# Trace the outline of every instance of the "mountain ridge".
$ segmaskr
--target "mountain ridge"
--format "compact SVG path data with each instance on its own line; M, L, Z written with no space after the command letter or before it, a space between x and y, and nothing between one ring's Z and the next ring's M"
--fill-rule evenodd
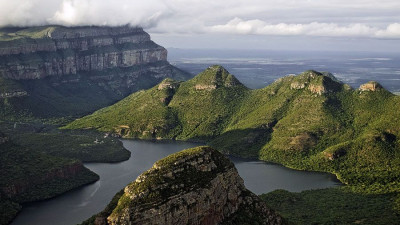
M162 84L151 89L133 94L115 105L108 107L68 124L65 128L74 129L91 127L103 131L109 131L117 133L124 137L131 137L149 139L171 139L205 141L222 152L243 157L250 157L280 163L296 169L323 171L334 173L343 182L372 191L390 192L399 187L400 168L396 166L400 159L399 143L400 129L399 113L400 98L374 83L375 87L370 88L352 89L349 85L336 81L332 76L314 71L308 71L296 76L286 76L261 89L251 90L241 85L228 86L218 85L206 88L196 89L196 82L206 74L212 71L208 85L213 83L218 71L225 71L217 66L212 66L191 80L177 84L172 88L158 89ZM375 171L376 175L370 176L366 171ZM169 98L168 104L164 104L164 98ZM390 170L392 174L387 174L384 170Z

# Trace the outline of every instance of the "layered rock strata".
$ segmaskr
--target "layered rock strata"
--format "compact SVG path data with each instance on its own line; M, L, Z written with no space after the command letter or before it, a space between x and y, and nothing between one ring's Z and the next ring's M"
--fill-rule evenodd
M54 27L42 27L46 34L40 38L32 38L22 37L18 39L0 43L0 58L2 62L0 65L0 76L5 78L18 79L40 79L48 76L74 74L84 71L101 71L117 67L128 67L163 61L167 61L167 53L166 49L156 44L150 40L150 36L140 28L125 27L80 27L76 28Z
M41 27L15 28L0 28L0 118L15 119L24 115L24 117L37 117L41 118L82 115L113 103L138 90L148 88L167 78L173 78L179 80L186 80L190 75L169 64L167 60L167 50L150 40L150 36L142 28L125 26L115 27L78 27L45 26Z

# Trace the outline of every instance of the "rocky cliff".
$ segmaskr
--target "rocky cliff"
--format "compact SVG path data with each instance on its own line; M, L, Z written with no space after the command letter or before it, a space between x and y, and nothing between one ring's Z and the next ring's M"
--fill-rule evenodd
M19 28L0 28L0 99L14 99L3 103L6 110L0 110L4 117L22 113L37 117L60 116L82 114L105 106L120 99L133 92L154 85L163 79L168 77L182 80L188 78L188 74L170 65L167 61L167 50L150 40L150 36L140 28L127 26L115 27L78 27L45 26L41 27ZM10 83L14 83L13 88L8 87Z
M264 202L245 188L243 181L233 164L220 153L209 147L197 147L176 153L155 163L152 168L141 175L132 183L128 185L110 215L101 214L96 218L92 218L94 224L172 224L176 225L183 224L201 225L212 224L284 224L284 220L272 210L268 208Z
M18 38L10 41L3 41L0 46L0 54L1 58L0 71L0 76L13 79L39 79L48 76L74 74L84 71L101 71L107 69L118 67L127 67L149 63L162 62L167 60L167 50L156 44L150 40L150 36L140 28L125 27L80 27L76 28L54 27L48 27L36 28L34 33L43 32L43 36L36 38L34 36L25 34L24 30L16 32Z

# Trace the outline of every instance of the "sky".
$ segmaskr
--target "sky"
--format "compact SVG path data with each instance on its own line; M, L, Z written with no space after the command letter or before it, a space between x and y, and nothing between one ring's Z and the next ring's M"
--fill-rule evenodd
M373 51L383 51L400 52L400 0L240 0L99 0L0 0L0 26L31 26L51 24L56 24L69 26L86 25L123 25L142 26L158 44L171 48L226 48L235 49L314 50Z

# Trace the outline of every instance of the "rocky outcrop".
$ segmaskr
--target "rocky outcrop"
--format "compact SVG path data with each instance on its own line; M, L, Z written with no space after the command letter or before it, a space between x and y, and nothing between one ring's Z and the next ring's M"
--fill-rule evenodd
M166 78L168 79L163 80L158 86L157 88L158 90L175 89L179 86L179 82Z
M292 83L291 83L290 87L291 89L295 89L297 90L305 88L306 84L304 83L294 82Z
M376 91L383 88L382 87L378 82L372 81L370 81L364 84L360 85L360 91Z
M324 86L322 85L316 85L312 84L310 85L309 85L308 89L313 93L314 93L318 95L323 95L321 94L326 93L326 90Z
M292 76L287 77L293 79L290 85L290 90L299 90L307 88L315 96L320 96L326 93L331 92L336 92L342 89L342 83L336 79L331 73L325 72L319 72L310 70L303 73L296 77Z
M102 71L108 69L123 67L128 67L167 60L167 51L150 40L150 36L140 28L133 28L126 26L121 27L80 27L76 28L56 27L44 27L46 35L40 38L34 38L22 37L16 40L1 43L0 48L0 55L2 63L0 65L0 76L5 78L16 79L39 79L48 76L75 74L80 72L95 71Z
M237 224L237 218L249 218L249 224L284 224L283 219L272 210L268 208L264 202L245 188L243 181L233 164L220 153L209 147L198 147L173 154L155 163L151 169L141 175L132 183L127 186L117 205L107 219L102 215L95 219L95 224L191 224L195 225L218 224Z
M28 95L26 91L22 90L14 90L16 91L12 91L0 93L0 99L2 98L6 98L21 97L26 96Z
M212 85L205 85L197 84L196 86L195 84L195 89L198 90L215 90L217 87L218 86L214 84Z

